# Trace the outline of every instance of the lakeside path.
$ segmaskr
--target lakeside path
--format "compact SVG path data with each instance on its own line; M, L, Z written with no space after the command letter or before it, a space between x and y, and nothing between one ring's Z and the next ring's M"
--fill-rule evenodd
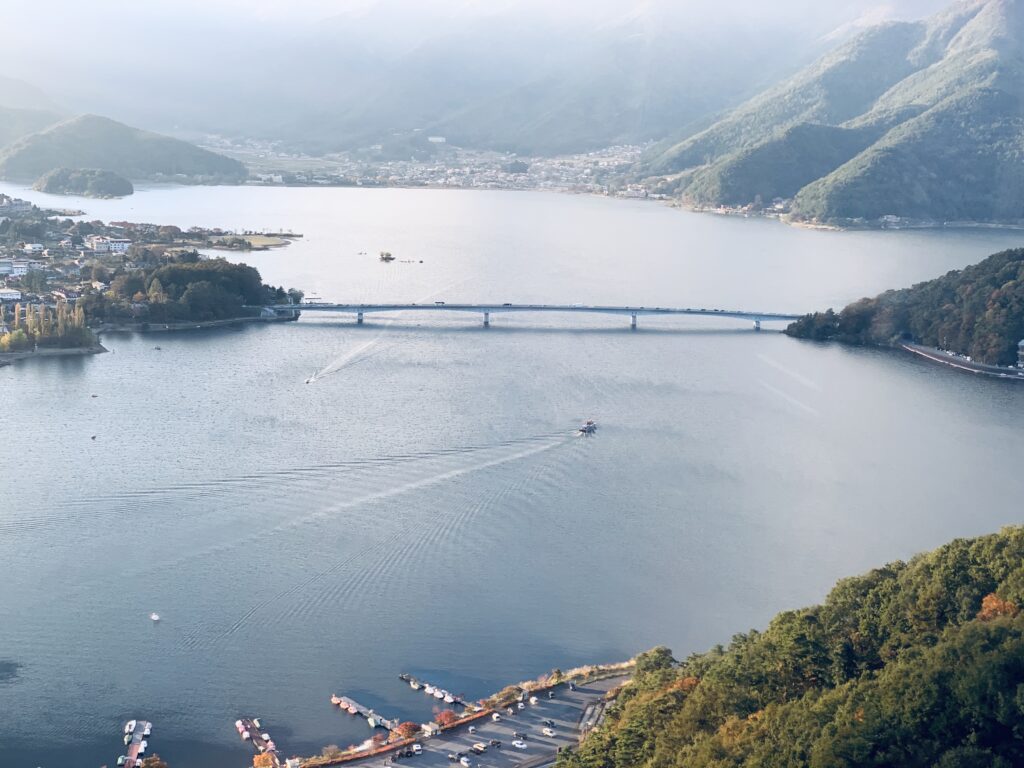
M904 343L900 345L904 350L934 362L967 372L1005 379L1024 381L1024 370L1013 368L988 365L971 361L937 349L914 344Z
M465 725L434 737L418 739L424 748L421 755L388 762L389 753L347 762L346 766L383 768L387 765L404 765L408 768L461 768L458 763L449 761L448 753L466 752L474 768L538 768L553 762L560 748L578 745L581 735L595 725L603 710L601 704L606 693L629 679L628 675L609 678L577 686L576 691L570 691L567 684L554 687L555 698L549 700L546 693L539 694L537 705L526 704L524 709L512 716L501 710L501 720L495 723L489 716L474 723L477 732L471 733ZM500 748L490 747L479 757L468 750L477 742L489 743L492 738L502 741ZM527 750L512 747L515 731L526 733ZM542 735L543 720L554 720L554 738Z

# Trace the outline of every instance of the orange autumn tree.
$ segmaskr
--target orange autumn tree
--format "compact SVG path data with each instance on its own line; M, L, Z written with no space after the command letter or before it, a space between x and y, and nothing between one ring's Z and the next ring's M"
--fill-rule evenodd
M416 735L420 730L420 726L416 723L411 721L407 721L400 724L399 725L396 730L398 734L404 738L410 738Z
M458 720L458 715L452 709L447 709L439 712L435 717L435 722L442 727L448 727Z
M1016 616L1020 611L1019 607L1015 604L1009 601L1001 599L994 593L990 593L983 598L981 608L977 614L977 618L982 621L988 621L1001 616Z

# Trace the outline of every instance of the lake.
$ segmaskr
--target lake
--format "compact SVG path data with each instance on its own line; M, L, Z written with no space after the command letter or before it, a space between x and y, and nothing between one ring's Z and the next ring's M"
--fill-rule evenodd
M761 625L778 611L822 600L835 579L1020 520L1019 499L1024 497L1024 386L949 371L894 352L800 342L721 318L642 318L635 333L622 316L498 315L487 330L475 315L373 315L360 327L350 317L308 314L297 323L148 336L106 335L110 355L29 362L0 369L7 462L0 511L0 744L11 767L114 764L122 721L138 716L154 721L152 748L177 768L250 765L251 753L233 731L237 716L260 715L286 756L367 739L367 726L330 706L329 696L344 693L401 719L427 720L434 702L396 678L407 671L474 698L556 667L622 659L659 643L684 656ZM818 233L764 221L691 214L648 203L555 194L412 190L161 187L116 202L57 198L2 184L0 190L51 206L84 208L92 219L301 231L306 237L286 249L244 255L270 281L338 301L459 301L630 304L805 312L930 278L1024 242L1024 233L996 231ZM586 417L600 422L595 438L571 435Z

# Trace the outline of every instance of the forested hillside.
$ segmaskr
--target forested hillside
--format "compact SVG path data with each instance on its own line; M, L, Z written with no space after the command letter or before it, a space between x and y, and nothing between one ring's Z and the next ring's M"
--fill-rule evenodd
M20 139L0 151L0 177L17 180L33 180L57 168L86 168L110 171L128 179L172 179L178 181L238 181L248 176L245 167L237 161L170 137L136 129L106 118L94 115L83 115L56 124Z
M639 174L663 178L679 186L684 198L694 204L742 206L779 197L792 200L792 216L797 219L844 224L870 222L893 216L919 220L1015 222L1024 220L1024 0L962 0L927 21L891 23L868 30L797 75L732 111L711 127L650 155Z
M894 290L850 304L839 313L829 310L806 316L791 325L786 332L792 336L817 340L833 339L856 344L870 343L885 344L904 339L970 356L977 361L995 365L1010 365L1017 361L1017 343L1024 338L1024 249L1014 249L991 256L979 263L903 290Z
M660 648L639 656L635 680L624 688L603 725L583 743L578 752L560 757L559 768L726 768L730 766L844 768L859 766L966 768L1010 768L1024 764L1024 614L1024 527L974 539L955 541L935 551L839 582L822 605L779 614L765 630L735 635L730 644L676 663L668 649Z

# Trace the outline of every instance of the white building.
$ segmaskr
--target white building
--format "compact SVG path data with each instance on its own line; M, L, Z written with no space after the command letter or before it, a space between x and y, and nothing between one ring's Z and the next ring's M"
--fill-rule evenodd
M0 301L20 301L22 298L22 294L19 290L7 288L0 288Z
M109 251L113 253L126 253L129 249L132 243L131 239L119 238L109 238Z
M42 254L44 250L43 244L37 243L25 243L22 248L23 253L30 254Z
M25 261L12 261L12 270L11 275L17 277L23 276L27 274L30 268L29 262Z

